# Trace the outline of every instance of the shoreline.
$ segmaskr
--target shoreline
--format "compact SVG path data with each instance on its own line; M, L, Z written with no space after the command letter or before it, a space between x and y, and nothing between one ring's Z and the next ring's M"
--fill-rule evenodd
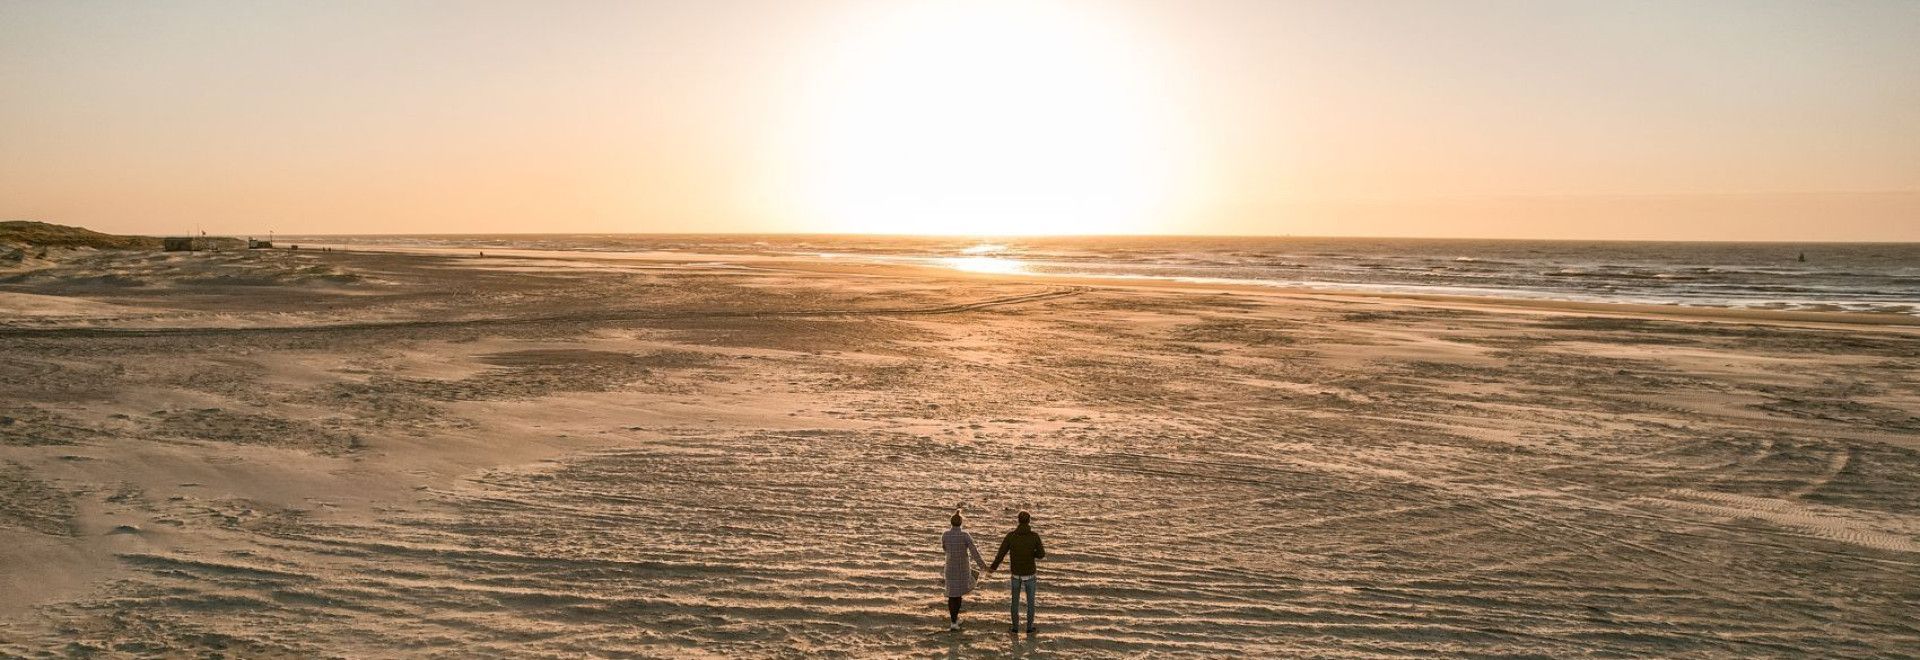
M1920 316L1856 311L1776 310L1649 303L1580 301L1521 297L1480 296L1434 293L1344 291L1302 286L1283 286L1254 283L1198 282L1137 277L1032 273L987 273L940 266L816 257L719 253L691 253L665 250L640 252L592 252L561 250L521 249L484 250L393 245L348 244L331 246L338 250L447 256L469 256L487 252L487 258L514 258L570 261L649 262L685 267L693 265L876 276L952 277L1077 286L1260 294L1295 298L1360 299L1428 303L1443 307L1492 308L1543 313L1578 313L1634 318L1765 323L1809 327L1880 326L1894 328L1920 328Z

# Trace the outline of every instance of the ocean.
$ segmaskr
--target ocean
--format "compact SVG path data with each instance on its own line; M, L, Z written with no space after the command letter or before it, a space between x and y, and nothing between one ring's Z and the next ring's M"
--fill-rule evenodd
M680 251L703 254L765 254L932 265L967 270L1236 283L1345 291L1418 293L1781 310L1849 311L1920 315L1920 243L1780 243L1580 241L1283 237L1057 237L1019 238L897 237L838 235L772 235L518 234L514 235L350 236L301 237L309 243L406 245L418 247L528 249L591 252Z

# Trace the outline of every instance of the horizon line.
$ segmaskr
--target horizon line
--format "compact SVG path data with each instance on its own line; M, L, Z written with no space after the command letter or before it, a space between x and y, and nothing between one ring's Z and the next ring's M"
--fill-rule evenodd
M954 240L1112 239L1116 238L1139 239L1166 238L1177 239L1252 239L1257 238L1290 239L1471 241L1655 243L1745 243L1768 244L1920 244L1920 240L1720 239L1575 238L1444 236L1334 235L1328 234L1187 234L1165 233L992 235L956 234L905 234L846 232L655 231L621 232L585 231L581 232L487 232L483 233L427 232L336 233L318 234L274 232L286 237L310 238L390 236L397 237L552 236L725 236L846 237Z

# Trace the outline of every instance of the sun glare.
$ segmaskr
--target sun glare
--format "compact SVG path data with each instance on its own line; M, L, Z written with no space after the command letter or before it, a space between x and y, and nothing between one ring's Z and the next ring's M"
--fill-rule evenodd
M987 257L976 256L944 258L939 260L940 264L952 269L969 272L996 274L1016 274L1025 272L1024 264L1020 260L997 257Z
M814 76L802 132L800 192L818 221L834 232L903 234L1004 235L1136 233L1154 230L1178 185L1185 161L1178 154L1177 124L1164 105L1170 95L1154 87L1156 68L1145 44L1131 42L1122 30L1062 3L990 1L885 4L835 37L832 55Z

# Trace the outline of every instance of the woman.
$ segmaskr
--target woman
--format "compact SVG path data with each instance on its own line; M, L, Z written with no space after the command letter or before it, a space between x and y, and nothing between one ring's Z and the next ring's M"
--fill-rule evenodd
M986 566L971 535L962 529L964 519L957 509L950 520L951 527L943 536L942 542L946 557L945 580L950 620L949 632L961 630L958 621L964 596L973 589L975 581L975 567L984 570ZM971 557L971 566L967 561Z

